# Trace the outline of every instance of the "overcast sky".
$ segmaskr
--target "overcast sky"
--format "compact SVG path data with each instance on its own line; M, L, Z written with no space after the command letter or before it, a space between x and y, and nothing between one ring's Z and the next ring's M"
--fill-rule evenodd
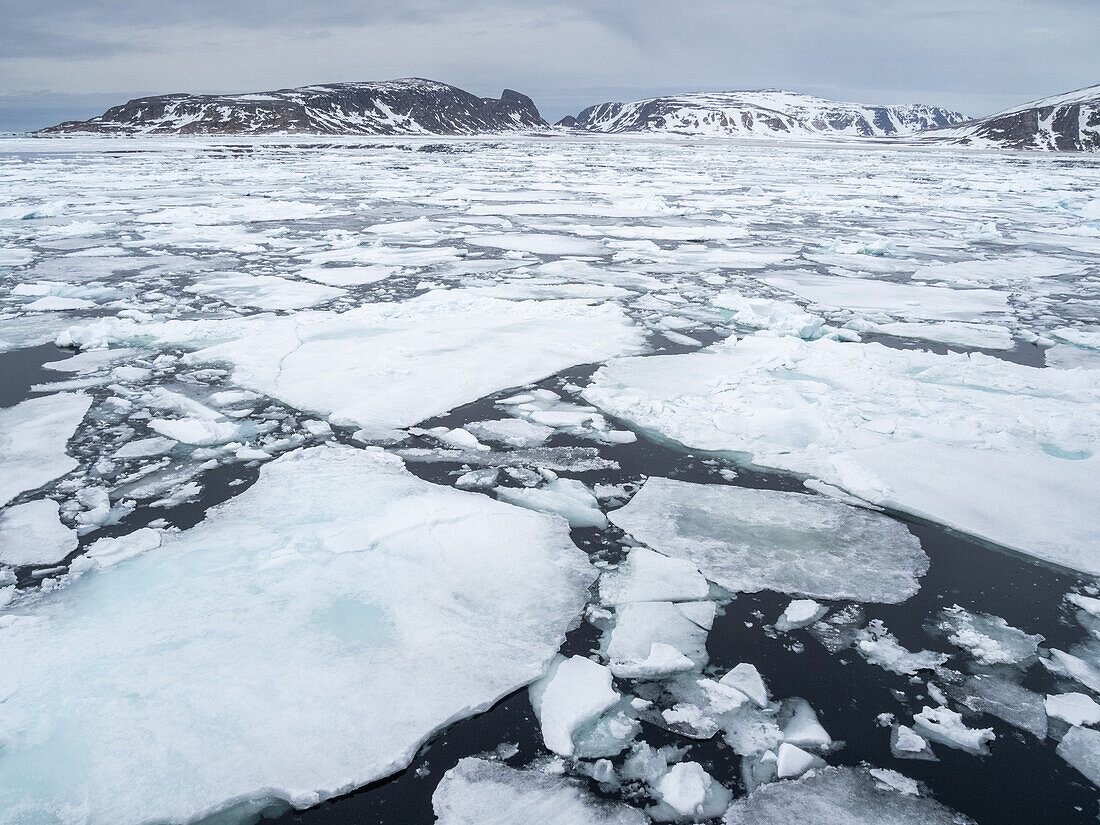
M495 96L506 86L530 94L551 121L598 101L635 99L674 92L775 87L866 103L930 102L980 116L1027 100L1100 82L1100 0L485 0L0 0L0 129L28 129L92 115L134 96L180 91L209 92L260 91L314 83L420 76L448 82L480 95Z

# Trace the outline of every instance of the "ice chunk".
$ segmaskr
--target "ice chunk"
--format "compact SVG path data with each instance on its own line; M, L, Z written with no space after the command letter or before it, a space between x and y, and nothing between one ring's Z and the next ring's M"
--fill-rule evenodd
M679 820L694 822L719 816L726 810L732 797L732 793L721 785L696 762L682 762L675 765L654 784L653 791L660 804L649 811L654 820L660 822Z
M932 708L925 705L920 713L914 714L914 728L920 735L937 742L976 754L989 753L988 744L996 738L992 729L971 729L964 724L960 714L945 707Z
M1100 385L1088 371L1038 369L983 356L894 349L879 345L754 335L735 341L726 341L692 354L616 360L597 370L583 398L632 426L692 449L738 454L755 465L809 475L870 502L937 522L1029 555L1089 573L1100 573L1100 556L1091 550L1100 542L1100 508L1078 507L1079 491L1100 486L1100 427L1095 411L1100 405ZM1003 478L1027 478L1026 485L1003 485Z
M853 598L863 601L901 602L917 591L917 579L927 570L928 560L915 537L904 526L888 517L818 496L723 485L705 485L652 477L625 507L608 514L611 521L657 551L695 563L707 578L732 591L755 591L767 589L831 599Z
M599 508L597 499L583 483L575 479L557 478L538 488L521 488L501 487L497 488L497 495L502 500L523 507L544 512L557 513L567 520L571 527L588 527L603 528L607 526L607 519Z
M174 441L190 445L207 446L229 442L239 437L240 429L239 425L226 421L213 421L195 418L174 419L174 420L154 418L148 422L149 428L163 436Z
M95 301L80 298L56 296L46 296L26 304L23 308L29 311L63 311L85 309L95 307Z
M827 608L812 599L797 599L791 601L776 623L776 628L783 632L813 624L827 612Z
M599 582L600 599L605 604L621 604L644 601L689 601L705 599L709 593L709 586L694 564L684 560L667 557L646 548L638 547L632 549L619 568L604 573Z
M828 748L834 743L831 737L820 723L814 710L806 700L795 697L784 702L784 712L779 719L787 718L782 723L783 738L785 742L803 747Z
M880 619L870 621L867 627L856 632L856 649L868 662L898 675L912 675L924 670L935 670L949 659L947 654L925 650L913 652L900 645L896 637L890 634Z
M869 773L879 783L880 787L892 789L909 796L920 796L920 786L916 781L897 772L889 769L875 768L870 768Z
M567 659L562 657L556 658L545 676L532 684L529 689L531 702L542 728L543 739L547 748L564 756L571 756L574 752L573 734L586 723L598 717L618 702L620 697L612 686L612 672L606 667L584 657L574 656Z
M972 710L992 715L1043 740L1047 734L1047 717L1042 696L1000 676L985 674L968 678L961 688L959 702Z
M782 779L799 777L811 769L824 767L826 763L819 757L803 750L791 744L784 742L779 747L777 755L777 777Z
M846 326L861 332L871 332L905 338L911 338L948 344L961 347L1000 350L1012 349L1014 345L1010 329L1001 325L965 323L954 321L935 323L905 322L875 323L850 323Z
M628 603L617 607L615 625L611 632L607 647L611 670L617 677L638 679L657 678L702 666L707 660L706 645L707 631L710 626L706 616L693 615L688 605L669 602L654 601ZM715 608L714 603L700 603L712 621ZM700 618L706 626L701 626Z
M8 408L0 409L0 506L6 504L22 492L34 489L67 473L77 466L77 462L66 453L66 444L82 421L93 400L89 396L79 393L60 393L53 395L30 399Z
M1074 679L1094 692L1100 693L1100 670L1091 663L1079 657L1052 647L1049 658L1040 659L1041 663L1052 672Z
M754 665L750 663L739 663L719 680L720 685L736 689L748 697L759 707L765 707L768 703L768 692L763 679Z
M582 788L578 781L533 770L519 770L497 762L468 756L443 776L431 799L437 825L516 825L522 821L544 825L647 825L649 819L645 814L624 804L602 800Z
M1093 725L1100 723L1100 706L1092 698L1085 694L1074 692L1063 694L1047 695L1045 699L1045 710L1049 716L1060 719L1072 726Z
M1100 787L1100 731L1085 727L1072 727L1066 734L1056 748L1056 753L1070 765L1084 776L1096 787Z
M518 252L526 252L541 255L570 255L601 256L609 252L606 247L597 242L564 235L538 234L521 234L491 235L487 234L467 237L467 242L473 245Z
M1077 607L1094 617L1100 618L1100 599L1075 593L1069 593L1065 598Z
M55 500L43 499L0 509L0 562L12 566L37 565L53 565L58 563L77 548L78 541L77 533L61 523L59 516L59 506Z
M221 273L204 278L186 287L185 291L214 297L235 306L254 307L265 310L288 310L305 308L329 301L344 294L344 290L319 284L302 282L271 275L254 275L242 273Z
M124 460L157 456L170 452L177 443L174 439L157 436L134 440L122 445L114 454L112 458Z
M880 280L821 275L807 272L792 272L779 276L770 276L762 279L769 285L798 295L814 303L858 312L879 311L904 318L970 321L981 315L1004 315L1010 313L1008 293L991 289L957 289L908 283L898 283Z
M937 761L928 742L911 728L905 725L896 724L892 727L891 734L890 747L892 755L900 759L913 759L927 761Z
M1025 663L1037 656L1038 644L1043 641L1043 636L1028 634L1008 625L1004 619L987 614L969 612L956 605L940 612L936 627L946 635L951 643L966 650L978 661L986 665L1010 664L1015 665Z
M299 808L394 773L406 765L422 742L441 726L481 710L542 674L584 605L595 571L557 519L416 479L397 458L380 450L331 445L296 451L264 465L251 488L208 512L204 521L190 530L165 535L162 548L92 572L50 594L20 603L17 621L0 630L4 671L17 674L18 688L0 707L0 821L6 825L116 825L121 822L192 821L246 797L258 803L278 797Z
M384 436L502 389L535 381L578 363L592 362L643 349L643 337L618 306L593 306L581 301L510 302L465 296L461 290L431 292L399 303L370 303L345 312L303 311L287 317L257 316L241 319L139 323L122 319L106 319L84 327L72 327L61 339L84 346L132 342L197 350L186 357L189 363L229 365L236 385L270 396L296 409L329 417L330 423Z
M808 313L795 303L762 298L750 298L737 293L722 293L712 300L713 306L732 311L732 318L737 324L754 329L767 330L775 334L792 335L806 339L820 338L829 328L824 327L824 320L819 316Z
M931 825L972 825L972 821L930 799L914 796L883 785L866 768L836 767L812 771L798 780L766 784L733 803L725 815L724 825L774 825L792 823L803 825Z
M525 447L541 445L554 432L552 428L521 419L504 419L473 422L466 425L466 429L479 438L514 447Z

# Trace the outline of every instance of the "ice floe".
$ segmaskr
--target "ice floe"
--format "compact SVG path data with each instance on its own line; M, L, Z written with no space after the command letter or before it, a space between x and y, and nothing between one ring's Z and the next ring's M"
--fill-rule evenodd
M60 522L58 503L50 499L42 499L0 509L0 563L16 566L57 564L77 548L78 540L77 533Z
M166 536L161 546L84 575L58 591L15 603L0 633L0 654L17 684L0 709L0 822L16 825L192 820L247 799L256 807L279 798L299 808L390 774L405 766L426 736L451 721L475 712L542 674L585 601L594 570L557 519L418 480L403 469L400 460L379 450L332 446L297 451L265 466L253 487L211 511L197 528Z
M54 395L29 399L9 408L0 409L0 506L9 502L22 492L34 489L67 473L76 467L78 462L67 454L66 445L83 419L92 402L92 398L81 393L59 393Z
M537 822L543 825L646 825L650 820L643 812L623 804L602 800L583 788L578 781L534 769L518 770L499 762L467 757L446 773L433 794L432 803L438 825L515 825L520 822Z
M1100 509L1078 507L1078 491L1093 488L1100 479L1100 428L1095 411L1100 407L1100 386L1086 372L1031 368L982 356L890 349L880 345L753 335L736 342L724 342L696 354L616 360L597 371L583 397L616 417L689 448L736 454L758 465L812 476L871 502L916 515L1048 561L1087 572L1100 573L1100 558L1092 549L1100 539ZM1007 478L1027 479L1027 484L1003 484Z
M852 598L864 601L899 602L916 592L918 579L929 565L918 541L903 525L884 516L823 497L723 485L703 485L655 477L648 480L626 506L609 514L610 521L662 554L691 561L710 580L734 592L766 589L830 599Z

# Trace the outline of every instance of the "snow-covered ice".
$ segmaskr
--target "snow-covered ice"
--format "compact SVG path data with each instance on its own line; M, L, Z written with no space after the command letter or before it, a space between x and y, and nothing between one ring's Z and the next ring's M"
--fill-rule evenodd
M81 393L60 393L53 395L29 399L9 408L0 409L0 507L25 491L32 490L69 472L77 466L77 461L67 454L66 445L83 419L92 402L91 397Z
M917 540L904 526L884 516L819 496L719 485L702 485L655 477L648 480L626 506L609 514L611 521L657 551L695 563L707 578L730 590L752 592L765 589L829 599L851 598L863 601L899 602L916 593L918 580L929 564Z
M620 419L689 448L740 455L757 465L810 475L875 504L913 514L1048 561L1087 572L1100 573L1100 558L1091 550L1100 540L1100 509L1078 506L1078 492L1100 483L1100 386L1089 372L1030 368L985 356L890 349L881 345L754 335L735 342L724 342L694 354L617 360L598 370L584 398ZM1005 478L1027 478L1027 484L1003 484Z
M724 825L775 825L779 823L798 823L802 825L865 825L872 822L881 825L967 825L972 821L930 799L911 795L876 780L869 770L862 768L841 767L816 770L797 780L764 785L747 796L734 802L724 817Z
M533 769L519 770L498 762L469 757L463 759L446 773L433 794L432 803L438 825L515 825L522 822L536 822L542 825L645 825L651 820L641 811L620 803L606 802L584 789L579 782Z
M530 686L529 691L532 705L540 722L544 742L549 749L564 756L572 756L575 746L573 735L586 723L595 719L618 702L620 695L612 686L612 673L607 667L581 656L556 658L545 675Z
M167 537L160 547L84 575L61 590L17 603L0 635L0 655L17 686L0 707L0 822L15 825L192 820L244 798L259 803L277 798L302 807L402 769L424 738L450 721L471 714L542 674L584 602L594 571L557 519L417 480L382 450L321 447L295 452L265 466L256 485L210 512L202 525Z
M49 499L41 499L0 509L0 562L12 566L57 564L77 548L78 540L76 532L62 524L59 518L59 507L56 501Z

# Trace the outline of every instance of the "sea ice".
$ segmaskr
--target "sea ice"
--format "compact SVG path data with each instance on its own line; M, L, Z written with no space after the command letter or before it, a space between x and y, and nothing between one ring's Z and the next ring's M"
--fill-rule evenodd
M254 275L242 273L219 274L205 277L186 287L185 291L213 297L232 305L242 307L253 307L264 310L294 310L321 304L345 294L344 290L313 283L306 283L271 275Z
M1100 721L1100 706L1092 698L1085 694L1074 692L1063 694L1047 695L1045 699L1045 709L1048 716L1060 719L1072 726L1097 725Z
M617 569L605 572L600 578L599 587L601 603L614 605L647 601L692 601L706 599L709 594L709 586L694 564L685 560L667 557L646 548L634 547Z
M556 513L566 519L571 527L588 527L603 528L607 526L607 519L599 508L598 501L589 489L581 482L574 479L556 478L540 487L527 488L498 487L496 491L498 498L511 504L543 512Z
M12 566L57 564L78 547L77 533L60 522L58 503L51 499L42 499L0 509L0 562Z
M976 754L989 753L988 744L996 738L991 728L973 729L965 725L960 714L942 706L935 708L924 706L921 712L914 715L914 728L922 737L959 749Z
M617 607L615 623L607 641L607 650L611 671L620 678L651 679L702 667L707 661L706 638L714 617L715 605L709 602L681 603L650 601L626 603Z
M794 745L784 742L778 748L776 765L778 778L785 779L799 777L811 769L825 767L826 763L819 757L801 749Z
M545 675L529 687L531 702L542 728L544 742L548 749L565 756L571 756L574 751L573 735L584 724L598 717L618 702L621 695L612 688L612 673L607 667L581 656L557 657Z
M986 614L970 612L956 605L940 611L936 626L951 643L968 651L973 658L985 665L1021 665L1036 657L1039 643L1043 641L1043 636L1028 634L1008 625L1003 618Z
M721 785L696 762L680 762L670 768L668 772L653 784L653 793L661 803L648 811L651 817L658 822L682 820L692 822L713 818L723 814L729 805L733 794Z
M327 416L332 424L358 427L379 438L504 388L532 382L572 365L642 350L642 336L617 305L592 306L578 301L509 302L464 296L461 290L430 292L402 302L367 304L345 312L303 311L291 316L187 321L137 322L127 319L105 319L83 327L71 327L59 340L83 347L135 343L197 350L186 357L188 363L230 366L236 385L271 396L299 410Z
M767 276L762 279L771 286L796 294L815 304L859 312L883 312L906 319L952 320L971 321L982 315L1002 315L1009 312L1008 293L989 289L968 290L929 286L925 284L899 283L863 278L853 278L796 272L777 276Z
M532 769L519 770L498 762L468 756L444 775L431 798L437 825L515 825L526 822L542 825L647 825L649 818L641 811L622 804L602 800L585 790L578 781Z
M830 599L852 598L862 601L901 602L918 591L918 578L927 571L928 561L916 539L903 525L885 516L819 496L722 485L705 485L651 477L626 506L609 514L610 520L638 540L667 555L692 561L708 579L730 590L752 592L766 589Z
M776 622L775 628L783 632L807 626L814 623L828 611L826 607L811 599L795 599L790 602Z
M66 444L83 419L92 402L89 396L79 393L59 393L54 395L29 399L11 407L0 409L0 506L6 504L22 492L34 489L67 473L77 466L77 461L66 454Z
M876 619L855 634L856 649L868 662L898 675L912 675L925 670L935 670L949 659L947 654L925 650L913 652L902 646L894 635L889 633L881 620Z
M264 466L251 488L209 511L204 521L188 531L166 534L161 547L87 574L54 592L17 603L0 634L0 659L16 679L15 692L0 704L0 824L115 825L120 822L191 821L249 799L254 808L278 798L300 808L401 770L433 730L478 711L542 674L585 602L594 571L557 519L416 479L389 453L333 445L292 452Z
M1089 573L1100 573L1100 508L1079 507L1079 492L1100 485L1100 387L1088 371L1031 368L985 356L891 349L880 345L753 335L735 342L723 342L697 353L616 360L598 370L582 396L615 417L688 448L733 454L756 465L812 476L873 503L906 512L1045 560ZM1025 484L1003 484L1005 478L1027 479Z
M1070 765L1082 774L1095 786L1100 788L1100 731L1085 727L1072 727L1061 740L1056 749L1056 753Z
M798 823L802 825L930 825L972 825L972 821L932 800L903 793L876 780L866 768L836 767L812 771L798 780L766 784L733 803L725 815L724 825L777 825L781 823Z

